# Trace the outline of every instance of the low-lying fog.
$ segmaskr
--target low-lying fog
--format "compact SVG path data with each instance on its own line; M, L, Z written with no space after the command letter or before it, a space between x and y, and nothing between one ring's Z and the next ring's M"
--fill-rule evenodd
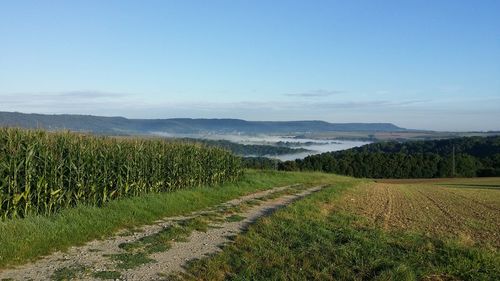
M287 154L274 156L270 155L269 158L275 158L284 161L304 158L310 155L318 154L326 152L336 151L343 150L364 145L371 142L358 141L342 140L343 141L335 140L324 140L298 139L294 139L295 142L299 142L304 144L308 143L307 145L296 146L299 148L304 148L310 150L310 151L293 154ZM312 141L314 144L308 144Z
M310 151L292 154L276 155L266 155L266 157L277 159L284 161L304 158L307 156L326 152L343 150L371 143L366 141L347 140L321 139L322 140L289 136L263 135L248 135L226 134L171 134L160 132L154 132L154 134L166 137L179 138L188 138L218 140L226 140L242 144L272 145L276 145L279 143L285 143L292 148L303 148Z

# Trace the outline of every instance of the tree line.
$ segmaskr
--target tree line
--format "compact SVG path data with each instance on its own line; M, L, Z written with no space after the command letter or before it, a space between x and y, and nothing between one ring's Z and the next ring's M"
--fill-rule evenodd
M198 139L184 138L183 140L189 142L200 143L204 144L208 146L213 146L221 148L228 150L237 155L244 156L252 156L261 157L267 155L277 155L292 154L309 151L307 149L301 148L294 148L286 146L274 145L248 144L241 144L226 140L218 140Z
M342 151L330 152L309 156L303 159L281 162L276 165L279 170L289 170L320 171L357 177L376 178L421 178L454 177L500 176L500 136L492 137L465 137L452 139L420 141L397 142L393 141L375 143ZM244 161L245 166L249 167L249 161Z

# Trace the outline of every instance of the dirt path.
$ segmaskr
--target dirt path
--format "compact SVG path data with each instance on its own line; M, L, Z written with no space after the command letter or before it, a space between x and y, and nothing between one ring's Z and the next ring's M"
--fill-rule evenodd
M32 263L0 272L0 280L101 280L105 279L122 280L160 280L172 273L182 271L182 266L189 260L201 258L205 255L219 251L221 245L230 242L231 237L243 231L250 224L260 217L267 215L275 210L321 189L322 186L308 188L298 185L293 185L269 190L248 195L227 202L212 208L180 217L169 217L135 231L123 231L115 236L105 240L95 240L83 246L73 247L64 253L57 252Z

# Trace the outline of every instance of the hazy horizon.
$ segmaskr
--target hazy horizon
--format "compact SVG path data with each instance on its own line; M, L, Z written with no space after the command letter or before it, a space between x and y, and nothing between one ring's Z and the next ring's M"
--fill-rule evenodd
M254 121L320 120L335 123L392 123L403 128L445 131L477 131L500 130L500 16L500 2L491 0L460 2L448 0L429 3L422 1L271 1L52 1L48 4L37 1L0 2L0 111L51 114L77 114L134 118L234 118Z
M294 119L280 120L248 119L228 117L173 117L153 118L129 117L118 115L101 115L78 113L47 113L33 112L11 111L4 111L0 110L0 112L5 112L25 114L57 115L67 115L88 116L132 119L139 120L178 119L205 119L209 120L226 119L240 120L254 122L294 122L311 121L315 121L326 122L334 124L347 124L351 123L353 124L357 123L362 124L392 124L400 128L405 129L419 131L449 132L496 132L500 131L500 130L434 130L423 128L415 128L405 127L393 122L333 122L317 119ZM183 134L172 133L172 137L190 137ZM220 134L228 136L230 136L226 134ZM263 135L267 135L264 132Z

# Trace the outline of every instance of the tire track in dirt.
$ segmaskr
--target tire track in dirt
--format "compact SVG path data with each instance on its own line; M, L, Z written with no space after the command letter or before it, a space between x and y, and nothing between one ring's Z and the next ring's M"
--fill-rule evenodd
M384 229L388 229L389 227L389 223L391 220L393 210L393 194L387 185L383 185L382 188L384 189L385 197L385 201L384 208L382 214L381 213L383 223L382 224Z
M57 252L32 263L6 270L0 271L0 279L17 280L50 280L57 271L74 268L83 268L75 274L74 280L102 280L92 275L96 272L120 272L120 278L113 278L121 280L156 280L161 279L161 274L167 274L183 270L182 266L189 260L199 258L220 250L220 245L230 242L230 236L236 235L245 230L247 226L259 218L268 215L277 209L285 206L295 201L320 190L325 186L318 186L306 189L296 185L292 185L259 192L241 197L224 203L218 206L235 207L250 201L265 200L256 205L249 205L248 209L239 214L243 219L239 221L214 222L207 232L193 231L185 242L172 242L171 248L165 251L154 253L149 257L156 261L147 263L135 268L125 270L119 269L116 261L111 260L108 256L124 253L120 246L125 243L132 243L156 234L172 225L177 221L198 217L213 211L214 207L185 216L169 217L158 221L154 224L145 226L133 233L128 233L124 231L104 240L98 240L92 241L83 246L72 247L65 253ZM278 198L273 198L274 194Z
M463 195L456 191L450 188L447 188L446 191L447 192L461 198L472 202L475 204L480 205L483 207L492 211L500 212L500 208L495 207L470 197Z
M417 192L424 196L428 200L436 207L451 221L455 224L458 225L462 225L462 222L454 215L445 208L445 204L442 203L428 195L424 192L421 190L417 190Z
M409 223L409 228L414 230L422 227L427 234L431 233L435 230L436 226L440 226L444 224L451 225L451 223L445 213L444 213L433 203L429 201L427 197L419 192L417 188L407 188L408 194L402 204L403 205L399 210L401 216L406 218L410 217L414 220ZM405 209L406 205L410 205L411 209ZM400 189L404 190L404 187L399 186Z
M497 208L488 208L488 205L480 204L479 199L481 195L469 192L471 190L459 190L453 188L435 189L433 193L438 200L444 203L447 208L460 219L461 225L454 225L454 232L458 234L465 243L467 240L480 241L492 241L494 244L499 245L498 236L498 230L500 226L500 213ZM490 196L495 197L498 191L489 194Z

